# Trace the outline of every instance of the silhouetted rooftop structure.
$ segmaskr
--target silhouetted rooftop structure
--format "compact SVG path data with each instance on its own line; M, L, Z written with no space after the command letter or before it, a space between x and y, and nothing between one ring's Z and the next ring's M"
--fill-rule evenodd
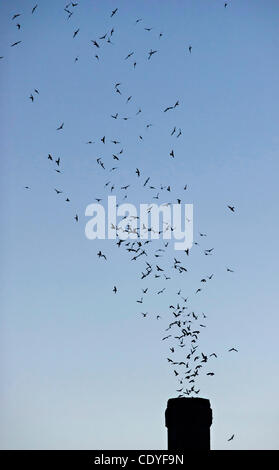
M210 450L210 427L212 423L212 411L209 399L200 398L183 397L179 398L172 398L168 400L167 407L165 414L165 424L168 429L168 450L184 451L187 450Z

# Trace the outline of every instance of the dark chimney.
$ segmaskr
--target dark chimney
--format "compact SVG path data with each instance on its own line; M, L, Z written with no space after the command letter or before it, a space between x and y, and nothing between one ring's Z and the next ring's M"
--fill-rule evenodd
M165 424L168 429L168 450L174 451L197 450L210 450L210 427L212 423L212 411L209 399L199 398L180 397L182 398L172 398L168 400L167 407L165 414Z

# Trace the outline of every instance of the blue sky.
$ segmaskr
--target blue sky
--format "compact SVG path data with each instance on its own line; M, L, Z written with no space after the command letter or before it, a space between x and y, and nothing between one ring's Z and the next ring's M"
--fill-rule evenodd
M225 9L223 1L188 0L184 1L80 1L69 20L61 0L39 1L35 14L30 14L35 2L26 1L0 2L1 28L1 160L1 312L1 375L3 379L1 394L1 449L166 449L164 412L168 398L176 396L177 381L166 359L171 353L162 338L170 319L168 307L177 298L176 292L181 288L193 311L207 313L207 326L200 334L201 351L218 353L218 358L208 366L215 372L214 378L201 374L198 384L202 396L210 399L213 410L212 449L278 449L278 282L278 60L278 1L234 0ZM157 190L143 190L144 176L155 186L170 185L172 192L160 191L160 202L175 202L177 197L194 206L194 239L200 244L192 248L189 258L171 249L165 262L171 271L173 256L178 256L188 268L187 276L174 273L163 296L152 295L166 285L159 280L141 281L139 264L130 263L130 256L110 241L88 241L85 236L85 207L97 198L106 198L105 182L112 181L118 201L122 203L121 185L130 184L128 203L152 202ZM116 148L125 150L119 168L113 175L97 166L96 158L102 156L108 168L115 166L111 157ZM214 276L199 295L194 295L201 278L213 272ZM141 310L136 302L148 284L150 294ZM48 153L61 160L61 175L55 172L55 165L47 159ZM97 39L112 28L114 32L109 45ZM142 318L140 311L161 313L162 319ZM170 135L174 126L183 131L179 139ZM181 104L174 110L163 114L164 108L177 102ZM108 262L96 258L99 248L108 256ZM126 121L109 117L117 112L130 118ZM203 250L214 247L214 256L203 256ZM121 96L114 91L116 82L120 82ZM149 49L159 51L147 61ZM227 210L227 204L235 205L235 214ZM232 346L238 347L239 353L227 353ZM63 189L63 195L57 196L53 188ZM119 147L109 143L114 139L121 141ZM95 48L90 40L97 40L101 47ZM65 126L61 132L55 130L63 121ZM135 172L139 167L143 176L138 179ZM111 11L117 7L119 11L110 19ZM135 54L128 60L123 60L132 50ZM119 288L116 296L112 291L114 284ZM100 140L105 134L107 142L104 146ZM174 147L175 159L168 157ZM233 268L234 273L227 273L226 266ZM12 21L15 12L22 15ZM20 39L20 45L9 47ZM234 433L234 441L226 441Z

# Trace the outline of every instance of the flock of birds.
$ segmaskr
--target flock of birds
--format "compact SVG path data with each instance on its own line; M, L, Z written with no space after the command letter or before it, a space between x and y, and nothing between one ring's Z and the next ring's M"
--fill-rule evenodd
M124 225L110 227L116 230L117 238L115 242L117 249L124 250L131 261L138 264L139 279L143 282L138 298L134 302L142 307L138 313L143 319L153 318L159 321L163 319L162 314L153 313L144 309L145 301L148 295L165 296L167 313L164 318L168 315L169 321L162 337L168 351L166 359L177 382L176 391L178 397L193 396L199 396L200 390L196 384L199 376L204 372L209 378L215 375L213 361L218 358L216 352L206 353L199 348L199 338L202 330L206 328L206 316L203 312L199 313L191 309L190 299L191 295L197 296L208 283L212 282L215 273L206 274L201 276L200 283L194 291L186 294L180 289L176 292L176 296L171 302L168 295L168 281L173 278L174 273L182 277L181 281L188 272L187 259L190 255L190 250L186 249L181 255L173 255L170 241L164 239L156 240L148 239L144 240L140 238L138 222L139 217L127 217ZM97 165L103 172L104 178L104 189L110 195L119 190L125 200L128 196L132 183L128 184L124 183L118 187L112 179L115 172L121 173L120 164L125 151L120 140L100 135L96 140L89 140L85 143L89 145L99 142L109 151L112 162L116 164L111 166L110 162L99 156L95 159ZM134 168L134 177L140 185L143 191L155 191L153 199L158 200L165 194L169 195L173 192L172 186L152 183L150 177L144 174L143 169ZM99 36L91 41L93 47L96 51L95 57L98 62L101 58L101 50L105 43L112 44L116 26L112 25L106 33ZM119 82L112 85L113 92L120 96L121 104L128 105L133 99L132 95L126 96L122 84ZM50 161L57 173L61 173L61 159L56 157L49 153L46 158ZM79 6L78 2L69 2L64 9L68 20L74 15L75 9ZM173 113L181 103L177 100L161 109L162 114ZM202 248L199 242L195 241L193 245L198 247L202 256L214 256L214 248ZM136 55L135 51L130 51L122 57L124 61L132 61L133 69L137 67ZM176 139L182 137L182 128L175 126L170 129L170 136ZM129 120L130 116L122 116L119 112L112 112L109 118L116 121L120 119ZM21 29L20 19L22 13L17 13L12 16L12 21L16 21L17 31ZM108 262L107 254L98 249L97 256L101 262ZM150 279L157 279L160 285L154 293L149 284ZM41 92L35 87L29 97L32 104ZM158 49L150 49L146 57L149 62L154 55L159 53ZM158 233L159 237L165 231L173 231L174 227L167 224ZM110 14L110 18L115 21L120 12L116 7ZM57 197L63 197L65 193L64 189L54 187ZM57 124L56 132L64 132L64 122ZM235 214L235 206L227 204L227 211ZM169 157L173 159L177 156L173 147L169 152ZM114 295L118 295L119 289L116 282L112 289ZM75 28L73 32L73 40L79 33L81 28ZM174 202L181 204L184 195L179 195ZM154 232L153 228L140 227L148 233ZM200 240L206 240L206 233L199 233ZM22 41L17 39L10 47L18 46ZM237 348L231 347L227 352L238 353ZM32 15L37 12L38 3L31 10ZM187 45L189 55L193 53L192 45ZM76 214L72 217L78 224L80 215ZM226 273L234 273L232 267L226 267ZM152 127L151 122L145 125L146 131ZM143 112L140 106L136 112L136 116ZM145 32L149 32L154 28L144 27ZM181 190L186 192L188 187L186 183ZM138 141L143 140L142 131L138 137ZM135 24L141 23L143 19L137 18ZM101 202L103 198L95 197L96 202ZM70 198L66 195L65 202L70 203ZM160 32L158 37L159 41L164 34ZM147 211L152 213L152 203ZM228 440L229 442L234 438L234 433ZM171 266L165 264L171 260ZM73 61L78 62L78 56ZM30 185L24 188L30 190ZM227 8L228 2L223 5ZM126 238L132 235L133 239Z

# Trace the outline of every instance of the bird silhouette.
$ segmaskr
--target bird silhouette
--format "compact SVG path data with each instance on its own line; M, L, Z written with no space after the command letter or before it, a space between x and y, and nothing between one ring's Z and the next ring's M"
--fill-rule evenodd
M107 258L100 250L97 254L97 255L99 258L103 257L106 261L107 259Z
M151 49L148 54L148 61L152 56L153 55L158 52L157 50L153 50Z
M116 9L112 11L111 16L112 17L115 15L118 10L118 8L116 8Z
M22 41L21 40L16 42L12 44L11 43L11 47L13 47L21 43Z

